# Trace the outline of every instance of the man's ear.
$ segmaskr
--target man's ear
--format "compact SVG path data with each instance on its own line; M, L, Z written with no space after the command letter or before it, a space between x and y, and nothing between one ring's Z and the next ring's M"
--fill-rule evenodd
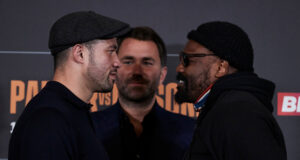
M71 52L72 59L77 63L83 63L85 59L84 56L85 49L83 45L81 44L77 44L73 46Z
M167 73L167 66L163 66L161 69L160 78L160 84L163 84L164 79L165 80Z
M230 66L228 62L229 61L224 60L220 60L219 64L218 69L215 76L217 77L215 78L219 78L224 76L228 74L229 72Z

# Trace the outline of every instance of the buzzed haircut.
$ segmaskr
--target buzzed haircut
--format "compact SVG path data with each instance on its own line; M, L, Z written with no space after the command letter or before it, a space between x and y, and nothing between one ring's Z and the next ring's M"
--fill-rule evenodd
M58 68L57 67L61 66L67 59L68 55L68 53L71 47L69 48L64 50L58 53L53 55L54 59L54 70ZM91 55L90 57L92 60L94 51L93 48L94 44L98 41L95 40L90 40L92 41L89 41L81 44L83 45L88 49Z
M54 62L54 70L56 69L64 63L67 59L69 50L71 49L69 48L67 49L66 49L54 55L53 54Z

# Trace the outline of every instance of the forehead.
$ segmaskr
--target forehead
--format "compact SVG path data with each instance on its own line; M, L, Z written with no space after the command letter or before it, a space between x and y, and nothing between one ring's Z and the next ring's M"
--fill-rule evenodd
M119 57L128 56L130 56L138 58L140 57L141 58L146 57L159 58L159 53L158 49L156 45L153 41L147 41L139 40L132 38L125 38L119 47L119 49L118 53Z
M191 53L203 53L212 54L212 52L204 46L197 42L193 40L189 40L186 44L184 48L184 52Z

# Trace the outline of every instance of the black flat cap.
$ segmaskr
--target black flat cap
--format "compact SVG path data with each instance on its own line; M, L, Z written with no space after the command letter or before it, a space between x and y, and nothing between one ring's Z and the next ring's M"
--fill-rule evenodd
M82 43L97 39L108 39L118 37L123 35L129 31L130 29L129 25L125 23L118 20L103 16L92 11L79 11L81 12L76 12L68 14L62 17L55 22L51 28L50 31L48 46L51 51L52 56L53 55L66 49L76 44Z

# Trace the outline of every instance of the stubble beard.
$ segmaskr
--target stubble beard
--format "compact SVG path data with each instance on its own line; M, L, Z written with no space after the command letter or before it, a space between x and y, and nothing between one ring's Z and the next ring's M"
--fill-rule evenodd
M87 76L90 81L91 87L94 93L95 92L100 92L104 93L111 92L111 91L113 87L114 81L111 82L109 76L109 71L106 71L105 73L104 67L99 68L95 62L93 58L94 56L94 54L92 50L90 50L90 57L89 62L90 62L87 69Z
M146 108L146 104L151 103L156 92L159 84L159 80L152 81L152 82L146 79L140 77L142 80L145 86L137 87L128 87L128 83L135 78L131 77L132 78L121 81L118 78L116 82L119 93L119 98L129 103L136 103L143 104L145 105L140 105L141 107L145 106Z

